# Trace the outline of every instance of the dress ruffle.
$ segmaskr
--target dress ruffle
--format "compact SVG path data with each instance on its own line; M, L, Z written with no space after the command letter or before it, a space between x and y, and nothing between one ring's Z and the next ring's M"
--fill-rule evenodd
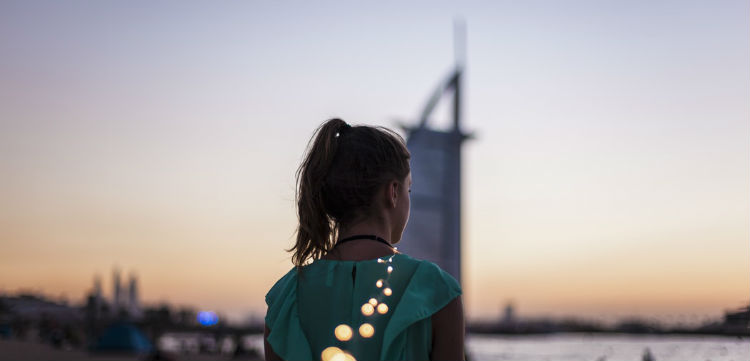
M276 354L284 360L312 360L311 349L300 323L297 304L297 269L292 269L273 286L266 296L266 302L269 307L265 319L266 325L270 330L267 340Z
M392 360L403 359L406 343L405 331L412 325L431 316L444 307L451 301L461 294L461 288L455 279L432 262L422 261L415 271L385 330L384 339L381 354L381 360Z

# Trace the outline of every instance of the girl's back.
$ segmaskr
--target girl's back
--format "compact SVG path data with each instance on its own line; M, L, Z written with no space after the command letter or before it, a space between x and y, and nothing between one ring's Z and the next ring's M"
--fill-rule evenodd
M318 260L300 269L291 269L268 293L266 298L269 308L265 322L271 330L267 340L277 355L286 360L335 360L339 359L374 360L429 360L432 347L432 330L431 317L462 293L455 279L430 262L417 260L402 253L370 260L358 261Z

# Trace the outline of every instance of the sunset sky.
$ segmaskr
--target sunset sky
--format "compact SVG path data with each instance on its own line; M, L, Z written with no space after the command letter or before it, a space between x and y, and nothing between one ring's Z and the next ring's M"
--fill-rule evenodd
M600 320L626 316L655 317L666 322L696 322L750 302L750 4L746 1L549 1L481 2L381 2L365 5L348 2L151 2L3 1L0 5L0 294L30 289L80 302L98 274L110 296L112 268L139 275L142 300L217 310L236 319L266 311L262 296L292 266L288 252L295 231L294 174L313 129L331 116L352 123L396 127L397 121L415 121L428 97L453 66L453 20L462 16L467 25L464 127L478 136L464 147L464 300L469 318L496 317L510 300L522 317L569 315ZM448 120L448 105L442 105L433 120L438 128Z

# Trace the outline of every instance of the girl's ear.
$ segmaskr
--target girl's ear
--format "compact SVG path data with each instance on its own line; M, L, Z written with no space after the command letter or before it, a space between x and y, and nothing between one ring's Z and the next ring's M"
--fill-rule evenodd
M388 195L390 203L389 204L391 208L396 208L397 203L398 199L397 200L398 192L398 182L394 181L389 182L388 191Z

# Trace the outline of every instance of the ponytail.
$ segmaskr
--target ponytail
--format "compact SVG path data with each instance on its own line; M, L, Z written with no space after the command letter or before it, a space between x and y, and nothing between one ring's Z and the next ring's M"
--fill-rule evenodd
M299 225L297 230L296 245L288 251L294 251L292 262L301 267L308 258L318 259L332 248L339 227L328 215L325 209L322 194L326 176L333 162L339 144L338 139L350 126L341 119L334 118L321 125L314 133L305 158L296 172L297 186L296 200L297 204Z

